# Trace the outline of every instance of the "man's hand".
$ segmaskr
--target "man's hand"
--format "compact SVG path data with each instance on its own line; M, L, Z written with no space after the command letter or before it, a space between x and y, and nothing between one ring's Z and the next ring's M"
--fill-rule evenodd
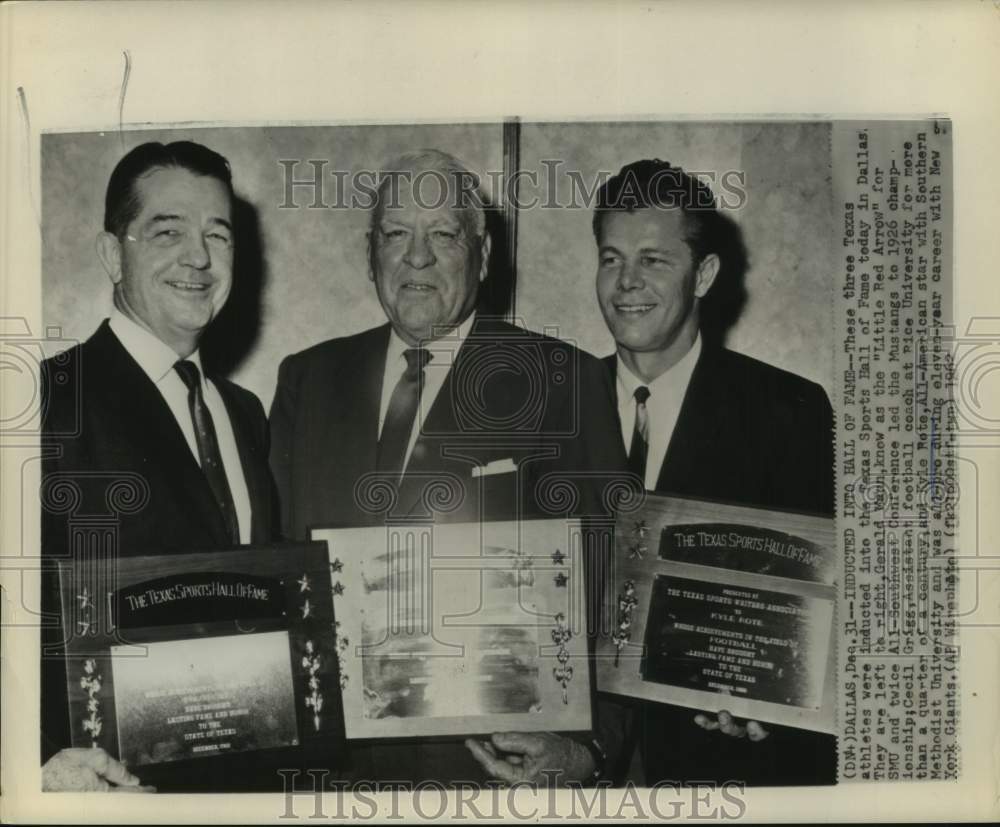
M727 710L721 710L715 720L709 715L701 714L695 715L694 722L703 729L711 731L718 730L728 736L736 738L746 737L751 741L761 741L770 734L757 721L748 721L745 726L739 724Z
M569 780L580 781L588 779L595 770L594 759L586 747L570 739L551 733L527 733L509 732L493 734L489 741L465 740L466 746L486 772L494 778L512 784L518 783L541 784L564 784Z
M42 789L46 792L98 791L154 792L155 788L141 785L139 779L101 748L71 748L62 750L47 761L42 768Z

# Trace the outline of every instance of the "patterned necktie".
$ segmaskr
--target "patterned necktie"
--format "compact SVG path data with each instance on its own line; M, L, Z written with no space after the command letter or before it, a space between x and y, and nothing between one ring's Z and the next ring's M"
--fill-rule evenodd
M238 521L234 502L223 464L213 420L203 397L200 371L193 362L183 360L177 362L174 367L188 389L188 404L195 431L196 441L201 467L220 510L231 541L235 544L239 544L240 540Z
M637 475L640 479L645 480L645 475L648 447L648 415L646 403L650 396L650 390L644 386L640 386L635 389L634 396L636 404L636 413L632 441L628 457L628 470Z
M377 463L377 470L400 476L403 472L408 445L425 379L424 368L433 356L427 350L414 348L404 351L407 367L394 388L387 411L378 446Z

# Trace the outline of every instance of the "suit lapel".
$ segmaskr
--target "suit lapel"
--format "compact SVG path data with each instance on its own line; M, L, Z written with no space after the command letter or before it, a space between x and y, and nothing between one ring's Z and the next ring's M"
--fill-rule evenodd
M266 460L259 452L259 440L255 438L252 424L239 405L229 383L213 378L213 383L223 400L234 434L241 466L246 484L251 508L251 542L266 542L269 538L270 512L270 487L269 482L263 470L266 466Z
M338 441L338 445L330 446L333 454L342 458L343 467L336 470L338 477L348 480L352 486L362 475L375 471L382 386L389 340L390 326L386 324L371 331L371 336L359 341L359 346L353 356L337 367L337 376L331 378L328 391L335 395L328 409L335 411L334 420L343 424L341 429L327 429Z
M714 351L704 346L691 377L657 480L656 491L678 491L691 487L706 474L719 473L711 458L729 408L726 404L722 394L725 382L715 367L717 359Z
M428 468L440 469L443 459L438 453L437 437L457 434L459 428L454 403L454 393L453 389L455 372L458 362L467 346L467 340L459 351L424 420L423 427L416 440L410 461L407 465L406 472Z
M466 382L470 376L462 376L467 361L474 358L478 348L493 346L497 340L510 335L510 325L480 316L456 354L447 375L424 420L422 431L418 436L400 487L399 510L414 515L414 509L421 509L420 496L430 478L448 473L455 474L467 487L464 514L475 517L477 498L473 488L478 488L484 481L471 478L472 467L497 459L497 453L517 459L517 451L510 448L504 450L483 426L483 421L470 418L474 411L461 418L455 403L466 390L459 391L456 386L459 381ZM476 404L483 403L491 410L483 412L491 416L503 416L510 412L494 410L487 392ZM476 390L485 392L486 379L480 371L474 371L478 386ZM509 388L516 379L508 377L502 387ZM512 389L511 397L518 400L522 395ZM449 456L448 449L458 453Z
M423 426L416 439L399 487L398 513L423 514L424 510L421 500L426 485L430 483L432 476L439 476L449 472L454 473L463 479L468 476L469 463L442 455L446 446L460 444L455 435L461 434L454 405L454 390L455 372L464 353L468 353L470 334L457 352L448 373L424 419Z
M705 345L692 374L662 465L657 476L656 491L683 491L696 479L711 471L712 446L718 444L719 433L724 427L728 408L722 395L725 382L718 374L716 353ZM620 435L621 427L617 398L617 357L613 354L603 360L612 378L615 396L615 413Z
M620 437L622 430L622 426L619 408L618 390L617 381L617 357L615 353L601 359L611 379L611 388L614 414L615 422L617 426L616 434ZM630 446L626 445L622 442L627 457Z
M83 381L90 381L100 376L107 386L111 396L116 397L123 430L131 433L133 442L149 452L149 478L161 477L163 482L159 497L168 494L179 503L186 503L186 511L203 524L205 531L220 545L228 544L227 531L206 479L191 451L180 427L156 386L128 353L105 321L93 338L93 377Z
M414 446L413 454L406 470L454 470L458 473L467 473L471 466L469 462L442 456L441 449L449 443L456 447L475 447L476 460L487 459L483 451L494 447L490 430L484 430L485 421L482 416L503 418L513 413L504 407L509 399L492 397L489 393L501 387L511 400L521 400L528 397L528 389L516 386L519 381L531 381L513 374L505 374L503 382L491 382L483 370L469 371L468 360L477 358L476 354L484 347L496 347L497 341L510 336L511 326L488 318L478 318L456 354L446 377L424 420L423 428ZM462 414L456 407L456 400L474 391L483 395L470 401L470 408ZM463 384L474 378L477 383L475 388L455 389L460 376ZM485 405L478 418L474 406Z

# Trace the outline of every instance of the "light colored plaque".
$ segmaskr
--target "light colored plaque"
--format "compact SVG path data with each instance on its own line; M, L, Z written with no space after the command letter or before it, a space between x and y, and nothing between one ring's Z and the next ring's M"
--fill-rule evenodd
M328 542L332 570L346 736L350 739L473 734L500 731L583 731L591 728L590 680L583 606L583 572L579 523L561 520L397 526L357 529L314 530L313 539Z

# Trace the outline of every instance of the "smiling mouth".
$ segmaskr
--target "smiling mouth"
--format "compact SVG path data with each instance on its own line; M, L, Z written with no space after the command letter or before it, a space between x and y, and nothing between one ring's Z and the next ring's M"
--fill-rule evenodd
M182 281L167 281L166 283L171 287L180 291L194 294L207 292L211 288L210 284Z
M637 316L647 313L656 307L656 304L615 304L614 306L617 312L629 315Z
M401 285L401 289L414 291L417 292L427 292L436 291L437 288L431 284L422 282L406 281Z

